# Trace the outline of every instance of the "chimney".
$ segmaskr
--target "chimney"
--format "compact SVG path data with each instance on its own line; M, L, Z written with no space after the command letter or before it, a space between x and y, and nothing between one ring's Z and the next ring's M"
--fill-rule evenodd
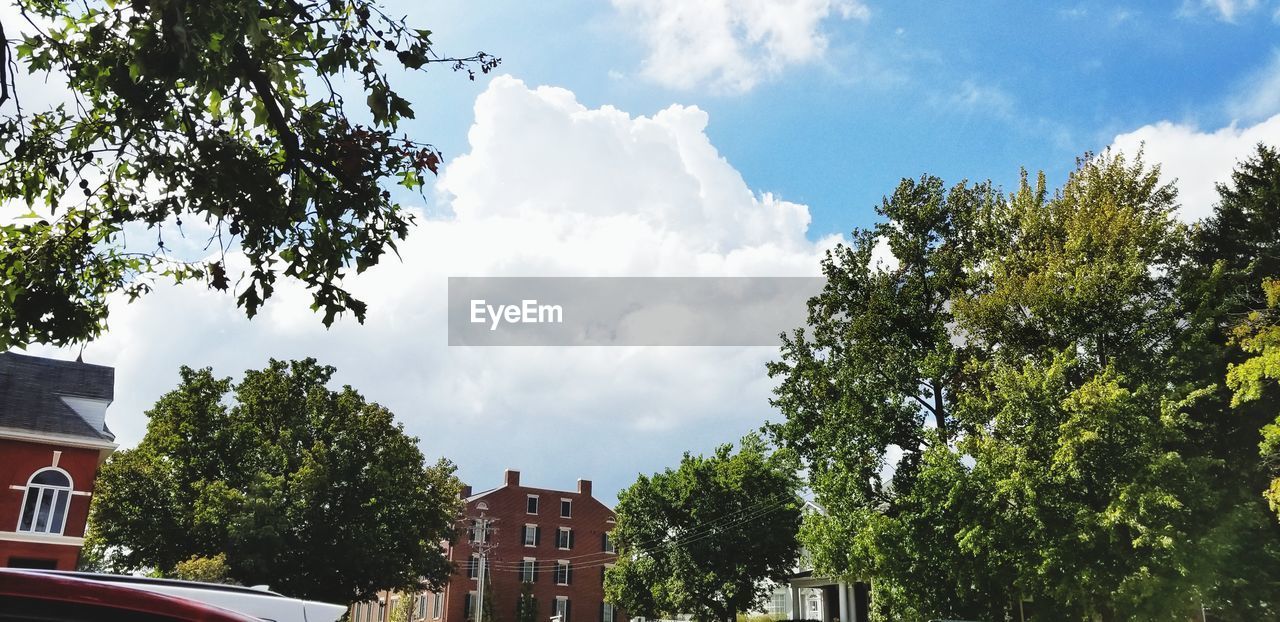
M460 497L463 499L470 497L472 493L472 487L469 485L462 485L460 492Z
M578 479L578 493L585 496L590 497L592 493L592 484L591 480Z
M512 469L507 469L504 473L504 481L507 486L519 486L520 482L520 472Z

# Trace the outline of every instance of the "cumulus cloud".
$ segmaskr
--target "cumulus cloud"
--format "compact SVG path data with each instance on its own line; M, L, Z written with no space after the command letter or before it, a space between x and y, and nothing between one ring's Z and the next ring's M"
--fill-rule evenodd
M350 384L395 411L429 456L446 456L460 464L462 476L480 488L497 482L503 467L522 469L531 485L570 486L578 477L596 479L598 495L607 498L641 472L673 465L684 450L703 451L758 427L771 413L764 363L777 355L774 348L451 348L446 345L446 280L448 276L637 275L716 276L722 275L817 276L821 252L836 240L808 241L808 208L753 190L713 146L704 131L708 114L695 107L672 106L650 117L635 117L611 107L587 109L567 89L531 88L511 77L498 77L476 101L469 152L450 162L438 181L439 200L450 216L423 221L400 246L401 263L391 259L350 281L351 289L370 305L365 325L342 319L327 331L309 308L308 294L292 284L282 286L256 319L247 321L228 298L191 285L163 288L134 305L113 304L109 333L85 349L85 360L117 367L117 399L107 417L125 445L137 442L145 428L144 410L176 383L178 365L211 366L220 374L238 376L275 358L313 356L338 368L337 382Z
M688 89L704 86L723 91L743 92L790 66L811 62L822 58L829 43L822 24L830 18L869 20L869 8L858 0L613 0L613 5L627 22L635 26L649 51L642 68L643 76L671 88Z
M1251 156L1258 143L1280 146L1280 114L1254 125L1241 127L1234 124L1212 131L1203 131L1192 125L1161 121L1117 136L1112 143L1112 148L1131 155L1142 149L1147 163L1160 163L1163 180L1176 181L1181 205L1179 216L1186 221L1195 221L1210 215L1218 197L1215 184L1227 182L1237 163Z

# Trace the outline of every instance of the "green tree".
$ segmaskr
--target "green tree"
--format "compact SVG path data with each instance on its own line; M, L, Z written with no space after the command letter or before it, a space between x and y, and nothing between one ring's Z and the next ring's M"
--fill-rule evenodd
M335 370L309 359L289 363L273 360L264 370L249 370L238 385L210 371L182 368L180 386L162 397L149 412L148 431L137 448L116 452L102 467L91 508L85 554L117 572L152 567L169 574L189 557L225 554L230 578L244 584L269 584L284 592L308 598L344 602L366 600L382 589L418 590L421 582L438 589L452 571L438 543L455 538L454 520L460 510L459 485L447 460L427 465L413 438L406 435L389 410L366 400L349 385L335 392L326 386Z
M174 577L183 580L216 583L228 583L230 570L227 564L225 553L219 553L209 557L193 556L177 564L174 569Z
M738 612L757 608L767 593L766 580L781 581L792 571L797 557L796 533L800 522L797 463L787 450L769 452L760 437L747 436L735 454L731 445L721 445L711 457L694 456L686 453L677 469L641 477L619 495L613 539L617 546L618 561L605 575L605 599L634 614L652 617L682 613L694 614L695 619L732 622Z
M415 614L416 599L419 595L415 592L402 592L398 594L393 607L390 613L389 622L412 622Z
M1261 399L1267 390L1280 382L1280 280L1269 280L1263 282L1263 289L1267 297L1267 310L1254 312L1237 328L1236 335L1241 349L1253 356L1243 362L1230 368L1227 378L1227 383L1233 391L1233 406ZM1274 420L1262 428L1261 454L1272 478L1263 494L1273 510L1280 516L1280 411Z
M362 321L366 307L341 286L345 275L371 267L407 233L413 219L388 191L392 183L418 190L427 172L437 172L442 155L432 146L395 133L400 122L416 117L414 107L391 87L385 62L415 71L436 62L469 72L489 72L500 60L483 53L464 58L444 58L434 52L430 31L411 28L370 0L148 0L118 1L16 0L27 30L13 52L29 74L64 78L76 102L35 111L18 107L8 46L0 46L0 105L11 104L0 123L0 201L28 214L0 226L0 264L6 268L0 298L0 350L33 342L64 344L93 338L105 328L108 295L121 291L131 299L148 292L157 281L200 279L216 290L231 291L250 317L271 294L279 276L295 279L307 287L326 324L346 310ZM343 93L358 93L361 103L348 107Z
M1260 144L1253 155L1238 164L1227 183L1218 185L1219 200L1212 214L1191 231L1191 259L1181 268L1179 289L1186 326L1170 368L1180 372L1187 392L1197 397L1187 410L1195 430L1183 452L1213 459L1217 502L1207 515L1221 517L1215 538L1222 548L1218 579L1205 600L1220 618L1243 620L1275 618L1279 614L1273 596L1280 588L1280 527L1258 491L1268 489L1277 471L1266 444L1260 461L1257 448L1277 416L1274 404L1280 401L1280 385L1264 382L1255 386L1256 394L1239 393L1229 374L1241 381L1248 359L1265 351L1249 352L1245 347L1264 345L1248 339L1254 329L1266 326L1267 293L1263 283L1280 277L1280 152Z
M1143 161L1105 154L1083 158L1062 188L1051 194L1042 175L1005 198L983 185L946 190L936 178L903 182L879 212L889 220L828 255L823 265L829 284L810 304L809 327L786 337L781 360L771 365L784 422L766 427L783 446L795 449L809 469L810 483L828 514L807 517L801 535L820 572L874 578L874 604L881 616L918 621L933 618L1002 619L1017 613L1021 599L1031 599L1038 619L1177 619L1206 603L1225 619L1273 619L1277 540L1259 520L1260 500L1244 501L1232 470L1243 454L1238 441L1258 434L1236 430L1223 390L1228 332L1202 317L1226 318L1231 312L1212 307L1187 311L1223 280L1222 273L1195 276L1196 236L1172 218L1176 196ZM874 266L875 247L886 241L897 262ZM1241 472L1252 482L1257 451Z
M518 604L516 618L516 622L540 622L541 617L539 613L538 605L538 601L533 592L533 587L531 583L522 583Z
M869 230L854 230L851 245L836 247L821 263L827 282L823 292L809 303L808 327L785 336L780 360L769 364L769 375L779 381L773 402L786 419L766 427L777 442L796 451L808 469L809 483L825 512L806 515L801 539L821 572L857 577L873 577L875 607L909 616L970 619L984 615L990 602L1007 604L1009 596L996 593L1003 584L958 544L972 497L955 488L966 483L953 477L963 471L952 444L962 433L956 415L957 399L973 380L965 368L971 352L955 335L951 301L970 286L970 269L984 249L992 213L1003 199L990 184L960 184L948 189L940 179L926 175L919 180L904 180L876 211L887 220ZM877 247L883 244L897 260L886 265L877 262Z

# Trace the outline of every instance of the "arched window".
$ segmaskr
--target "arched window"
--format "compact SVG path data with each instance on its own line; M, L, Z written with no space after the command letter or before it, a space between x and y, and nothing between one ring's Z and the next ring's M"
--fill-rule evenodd
M61 535L65 526L67 510L72 487L70 478L64 471L54 468L45 468L35 473L28 482L18 527L18 531Z

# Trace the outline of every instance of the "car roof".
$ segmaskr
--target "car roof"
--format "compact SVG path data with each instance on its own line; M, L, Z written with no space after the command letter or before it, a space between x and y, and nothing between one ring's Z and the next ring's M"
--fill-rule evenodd
M202 602L110 583L90 580L81 577L18 569L0 568L0 597L35 600L108 607L138 614L150 614L203 622L254 622L255 617Z
M262 620L277 622L332 622L338 620L347 610L347 606L293 598L261 588L211 583L121 575L64 571L39 570L34 572L73 577L98 582L119 584L128 588L169 595L205 603L250 615Z

